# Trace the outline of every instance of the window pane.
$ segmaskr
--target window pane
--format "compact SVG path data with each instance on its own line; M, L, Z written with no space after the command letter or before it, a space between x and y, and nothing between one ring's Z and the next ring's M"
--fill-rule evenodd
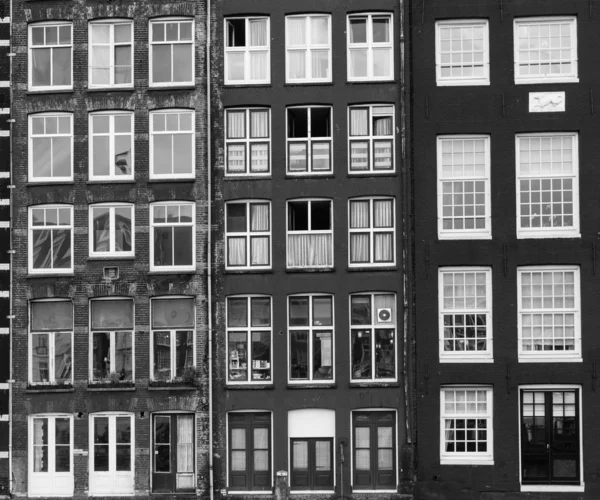
M133 329L133 300L95 300L91 302L92 306L92 329L122 328Z
M73 307L71 301L39 301L31 303L31 327L32 331L55 330L73 330Z
M194 312L194 299L190 298L182 298L178 299L162 299L152 300L152 328L193 328L195 323Z
M171 70L172 66L171 53L171 45L167 44L163 45L152 45L152 82L157 83L164 83L171 82Z
M371 324L371 296L351 296L351 325L367 325Z
M329 326L333 324L332 313L332 297L313 297L313 326Z
M92 361L93 365L93 379L96 380L105 379L110 372L110 334L107 332L94 332L93 335Z
M71 354L72 350L71 341L71 332L64 332L62 333L55 333L54 361L55 373L54 375L56 383L71 382L72 365L72 359Z
M35 418L33 421L33 448L34 456L33 458L34 472L48 472L48 418Z
M107 207L96 207L92 208L93 242L93 252L110 252L110 209Z
M248 351L247 336L246 332L228 332L228 352L229 374L229 381L248 381Z
M182 377L186 369L194 366L194 353L193 332L189 331L176 331L176 358L175 377Z
M243 203L231 203L227 205L227 211L226 230L228 233L235 232L245 232L249 229L247 228L246 211L247 205Z
M189 266L193 264L193 253L194 249L192 244L193 234L192 235L193 227L174 227L174 247L175 251L174 262L174 266Z
M53 79L52 86L71 86L71 47L67 48L54 48L52 51L52 71Z
M154 359L154 371L153 375L155 380L167 380L171 378L171 351L170 332L153 332L154 344L153 343Z
M49 334L36 334L31 336L31 344L32 382L50 382L49 363Z
M333 349L332 342L332 331L318 331L313 333L313 379L317 380L332 379L333 375L332 370L333 365L332 360Z
M270 326L271 321L270 300L269 298L251 298L252 312L252 326Z
M371 346L371 330L361 330L353 329L351 333L352 365L352 379L367 379L372 377L371 365L372 361L371 355L372 351Z
M50 64L51 56L51 49L36 48L31 50L32 61L31 65L32 73L31 77L32 81L32 86L50 86L51 82L51 62Z
M308 326L309 322L309 308L308 297L290 297L289 302L289 326Z
M294 441L292 444L292 451L293 455L292 459L293 463L293 470L301 470L308 469L308 441Z
M258 381L263 380L267 381L271 379L271 369L270 365L271 351L271 340L269 332L252 332L252 381Z
M350 43L367 43L367 38L366 33L367 19L365 18L350 18Z
M94 471L109 471L109 419L106 417L96 417L94 420Z
M193 58L193 48L191 44L177 44L173 46L173 82L192 82Z
M309 354L308 337L308 331L290 331L290 379L295 379L299 380L304 379L308 379L308 358Z
M115 360L113 370L120 375L120 380L132 380L132 332L115 332Z
M376 349L375 356L376 370L375 374L376 378L391 378L395 377L395 354L394 333L394 329L375 329L375 335Z
M227 327L244 327L248 325L247 318L247 298L229 298L227 304L228 310L228 314Z
M315 441L315 465L316 471L331 471L331 443L328 441Z

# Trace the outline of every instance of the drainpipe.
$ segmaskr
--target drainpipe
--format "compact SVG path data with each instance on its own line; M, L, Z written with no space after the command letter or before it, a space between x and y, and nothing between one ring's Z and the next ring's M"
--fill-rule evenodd
M9 494L12 494L14 486L12 467L12 423L13 375L13 333L12 329L13 323L13 254L11 251L9 262L9 370L9 445L8 443L9 451ZM12 113L13 107L12 103L13 99L12 73L13 63L13 46L12 42L13 26L13 0L9 0L9 54L12 54L9 58L9 97L10 101L9 106L10 113L9 144L9 182L12 186L13 180L13 130ZM12 245L13 239L12 235L13 223L13 202L12 189L9 189L9 232L10 250L14 251Z

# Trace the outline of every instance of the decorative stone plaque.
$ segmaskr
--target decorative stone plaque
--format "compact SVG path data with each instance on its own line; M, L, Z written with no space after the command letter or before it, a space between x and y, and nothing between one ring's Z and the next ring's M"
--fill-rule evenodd
M529 112L564 112L566 104L565 92L533 92L529 94Z

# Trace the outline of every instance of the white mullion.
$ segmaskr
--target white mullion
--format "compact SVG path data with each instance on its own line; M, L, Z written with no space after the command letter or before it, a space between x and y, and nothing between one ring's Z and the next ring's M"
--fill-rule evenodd
M244 265L246 267L251 267L251 240L252 236L251 225L251 209L252 203L248 202L243 202L246 209L246 231L244 235L246 244L246 261ZM248 314L248 318L250 319L250 313L251 311L249 303ZM250 322L249 320L248 325L250 328Z
M373 78L373 41L373 22L372 15L368 13L366 21L366 37L367 59L367 79Z
M109 464L108 469L109 476L114 488L114 475L116 471L116 419L115 415L108 415L108 428L109 432L108 445L108 462Z
M309 310L308 325L308 340L307 338L308 352L307 367L308 371L307 376L308 374L307 380L312 382L313 378L313 371L312 367L313 355L312 357L313 349L313 312L314 314L313 307L314 295L310 294L312 295L308 295Z
M170 380L173 380L175 378L176 356L176 330L172 329L173 330L169 330L170 355Z
M369 210L369 230L368 228L369 233L370 247L369 264L375 264L375 230L374 203L374 199L372 198L368 200Z
M110 373L114 372L115 370L115 355L116 351L115 347L116 337L116 333L115 331L111 331L110 333L109 331L110 343L109 351L110 355L109 374L110 377Z
M109 176L116 176L116 168L115 161L110 161L111 157L113 159L115 158L116 146L115 147L116 139L116 135L115 118L114 114L109 114L109 131L108 135L109 141Z
M244 174L250 174L251 172L251 134L251 129L250 131L251 123L251 109L244 109L244 122L245 126L244 133L244 145L246 153L244 159L245 163L244 168Z

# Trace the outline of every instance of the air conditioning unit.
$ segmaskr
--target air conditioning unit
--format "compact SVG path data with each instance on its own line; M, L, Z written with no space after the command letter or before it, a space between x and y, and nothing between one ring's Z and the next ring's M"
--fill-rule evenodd
M380 323L388 323L392 322L392 309L390 308L381 308L377 309L377 321Z

